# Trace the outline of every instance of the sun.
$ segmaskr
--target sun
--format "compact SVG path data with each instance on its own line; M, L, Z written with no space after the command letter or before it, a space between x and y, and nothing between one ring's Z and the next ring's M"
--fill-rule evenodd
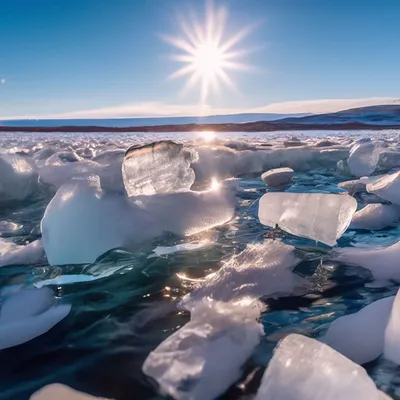
M198 23L194 15L190 21L182 17L180 25L183 35L180 37L162 36L166 41L181 51L181 54L174 55L172 59L185 64L170 76L172 78L189 77L184 87L183 92L184 93L198 85L200 92L200 99L203 104L206 101L211 91L218 92L221 82L231 88L236 88L229 74L229 71L236 70L248 70L249 66L239 61L242 56L248 52L236 48L237 44L246 36L250 33L252 28L248 27L238 32L231 37L225 38L225 28L227 17L227 10L222 7L218 9L214 7L213 3L211 0L206 3L205 19L203 23Z

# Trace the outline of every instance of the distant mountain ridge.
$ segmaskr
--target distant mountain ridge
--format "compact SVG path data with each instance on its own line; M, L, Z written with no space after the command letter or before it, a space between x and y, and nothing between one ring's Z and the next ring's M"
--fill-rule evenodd
M357 108L326 114L293 116L289 117L278 114L242 114L199 117L138 118L132 119L56 120L44 120L4 121L5 125L0 124L0 131L54 132L186 132L206 130L229 132L259 132L301 130L363 130L400 129L400 104L390 104ZM276 115L280 115L280 119L269 119Z
M195 124L242 123L253 122L262 120L265 121L271 121L286 118L301 117L311 115L306 113L296 114L257 113L243 113L241 114L214 115L199 117L165 117L143 118L124 118L102 119L40 119L18 120L8 120L0 121L0 126L11 127L48 127L71 126L91 126L114 127L118 128L127 127L150 126L172 125Z
M276 122L283 123L310 124L333 124L358 123L377 125L389 125L400 124L400 99L399 104L383 105L355 108L332 113L313 115L306 116L295 118L291 117L282 119Z

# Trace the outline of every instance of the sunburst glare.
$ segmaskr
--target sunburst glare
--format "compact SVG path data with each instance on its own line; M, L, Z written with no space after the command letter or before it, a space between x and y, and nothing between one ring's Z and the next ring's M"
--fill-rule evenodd
M231 88L235 88L234 83L229 75L229 71L236 70L249 70L249 65L239 61L247 51L236 49L236 45L246 36L250 33L252 28L248 27L227 38L225 36L225 29L227 17L227 12L226 8L215 8L211 0L206 3L205 21L201 24L194 20L189 21L186 19L181 19L182 37L177 37L165 36L162 38L184 53L173 56L174 59L184 64L181 68L171 75L171 78L176 78L188 76L188 79L184 87L183 94L197 85L200 90L200 99L203 104L206 101L211 91L218 92L221 82Z

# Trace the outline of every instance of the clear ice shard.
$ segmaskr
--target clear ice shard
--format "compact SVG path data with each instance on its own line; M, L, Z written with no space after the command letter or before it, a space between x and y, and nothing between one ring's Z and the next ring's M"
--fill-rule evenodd
M241 307L227 303L215 302L205 299L192 310L190 321L159 345L154 351L150 353L143 366L143 372L157 381L161 392L172 397L177 400L211 400L216 398L240 378L242 366L251 355L258 344L263 333L262 325L255 321L260 317L260 308L256 306Z
M313 339L297 334L291 334L279 343L264 375L255 400L369 400L383 400L388 398L385 394L379 391L365 370L328 346Z
M340 317L332 322L326 333L320 340L353 361L359 364L363 364L374 360L382 354L384 347L385 328L388 322L394 299L392 296L374 302L365 307L358 312Z
M398 261L400 257L400 241L388 247L372 248L354 248L356 247L339 248L334 251L331 256L332 260L338 261L345 264L357 266L360 266L369 270L372 274L374 279L379 281L386 282L391 280L400 281L400 270Z
M30 397L30 400L108 400L103 398L95 397L85 393L79 392L65 385L61 384L51 384L44 387L35 393Z
M197 153L193 150L186 148L181 144L178 144L171 141L161 141L142 146L142 145L133 146L127 150L123 161L122 170L123 179L126 191L128 196L149 195L164 193L173 193L189 190L195 179L195 174L193 170L190 166L197 158Z
M13 154L0 153L0 202L22 201L34 195L38 188L38 174L32 164L24 157Z
M357 206L356 200L347 194L294 193L267 193L260 199L258 215L261 223L274 228L277 224L282 229L294 235L307 238L333 246L336 244L336 240L343 234L349 225Z
M394 204L400 205L400 172L395 172L397 173L387 175L376 181L367 185L367 191L376 195L385 200L389 201Z
M354 176L359 177L371 175L373 173L377 166L382 148L379 143L370 142L366 143L359 143L354 145L351 150L347 162L348 168L351 175Z
M43 245L50 265L57 265L93 263L101 255L107 251L116 248L135 249L138 244L155 238L165 232L170 232L180 236L189 236L222 224L230 220L234 214L236 200L231 188L200 192L191 191L150 196L139 196L128 198L124 195L102 191L98 176L87 179L78 179L62 186L48 205L41 223Z
M395 205L391 204L370 204L365 207L359 211L354 214L351 223L349 227L350 229L371 230L380 230L390 226L397 222L400 218L400 206Z
M67 304L57 305L52 291L47 288L40 289L34 288L17 288L13 290L3 291L0 296L1 301L0 316L0 349L16 346L29 341L45 333L67 316L71 310L71 306Z
M294 247L278 241L267 240L263 243L257 244L249 244L244 251L228 260L217 272L212 274L201 283L199 287L194 290L183 298L180 305L189 310L199 301L207 297L220 301L231 302L249 301L266 296L285 296L303 293L306 288L306 281L291 271L301 260L294 255Z
M399 342L400 334L400 289L395 296L388 323L386 329L385 333L384 350L384 354L385 358L397 364L400 364L400 340Z
M289 183L292 179L294 173L293 169L289 168L279 168L275 169L272 169L266 172L261 175L261 178L265 184L266 184L273 187L284 185Z

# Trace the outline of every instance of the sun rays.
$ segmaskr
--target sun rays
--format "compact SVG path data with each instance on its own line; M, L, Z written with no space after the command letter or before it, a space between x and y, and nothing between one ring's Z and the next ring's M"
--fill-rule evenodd
M195 19L181 19L180 24L182 31L182 37L163 36L162 38L181 52L172 58L184 65L171 75L171 79L187 77L183 90L183 94L196 87L199 89L201 103L205 103L211 92L219 92L221 83L234 90L235 85L228 72L235 70L248 70L250 66L240 61L246 51L237 48L238 43L244 39L252 29L248 27L227 38L225 32L227 17L227 9L222 7L216 9L212 1L207 1L204 22L199 24Z

